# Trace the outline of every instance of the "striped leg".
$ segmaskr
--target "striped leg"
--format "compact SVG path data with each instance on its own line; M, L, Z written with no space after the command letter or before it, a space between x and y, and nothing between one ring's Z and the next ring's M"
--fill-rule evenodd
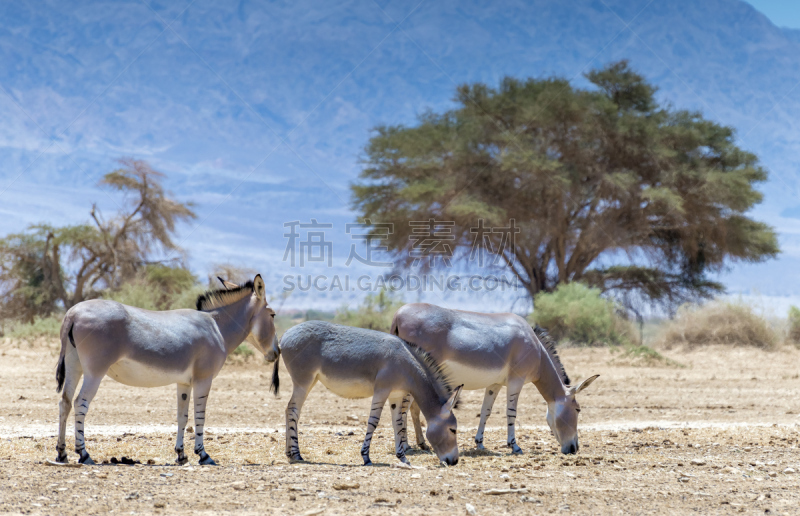
M523 454L522 449L517 445L515 437L515 430L516 408L520 393L525 382L521 380L511 380L507 386L507 409L508 435L507 446L512 448L512 454Z
M59 402L59 431L56 449L58 454L55 462L68 463L65 438L66 434L66 428L74 397L77 386L83 373L82 368L78 359L77 353L71 353L69 350L65 358L65 381L61 398Z
M83 464L87 464L91 465L95 464L89 455L85 448L84 429L84 421L91 402L96 394L102 379L104 375L91 376L86 374L81 389L75 403L75 451L80 455L79 462Z
M189 461L184 452L184 434L188 419L188 411L190 403L191 386L184 384L177 384L177 422L178 426L175 450L178 456L176 462L179 466L185 464Z
M298 427L299 419L302 407L313 384L307 388L296 383L293 388L293 392L286 410L286 455L291 462L300 461L304 460L301 455L299 450Z
M418 405L416 401L412 401L410 408L410 412L411 416L415 429L415 435L417 443L420 449L424 450L428 450L429 446L426 444L424 435L422 431L422 427L420 419L420 410Z
M409 462L405 455L405 452L408 446L406 435L407 431L405 421L406 414L410 401L410 395L407 395L402 398L389 399L395 435L396 456L402 462L408 464Z
M364 442L362 446L361 453L364 464L366 466L372 465L369 455L370 446L374 430L377 428L382 410L388 397L388 393L379 391L375 391L372 400L372 406L367 426L367 430Z
M475 436L476 448L480 450L486 449L483 444L484 431L487 420L490 415L501 386L500 384L493 384L486 388L480 415L479 427Z
M207 402L212 379L206 379L201 381L196 382L193 387L193 392L195 412L195 446L194 451L199 457L199 465L216 465L215 461L208 455L204 448L204 442L203 435Z

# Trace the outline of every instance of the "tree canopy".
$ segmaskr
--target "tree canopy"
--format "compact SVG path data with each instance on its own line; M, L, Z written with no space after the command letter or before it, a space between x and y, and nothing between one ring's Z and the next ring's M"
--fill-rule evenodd
M671 306L689 299L710 296L724 288L708 276L735 261L760 262L780 252L773 228L746 215L763 197L756 187L768 178L755 155L736 146L733 129L706 119L699 113L674 108L656 101L656 88L622 61L585 74L593 88L581 89L560 78L518 80L506 77L496 89L480 83L457 87L454 109L442 113L426 112L413 127L390 125L378 126L365 149L364 168L358 181L352 185L353 207L371 223L394 223L394 232L373 231L406 266L414 263L415 234L411 220L446 222L453 236L453 257L465 259L476 256L472 249L492 255L510 269L531 295L552 290L561 283L580 281L607 292L615 291ZM518 227L513 239L495 228Z
M181 253L173 238L177 224L195 217L190 204L173 200L161 185L163 174L154 170L144 161L128 159L119 161L122 167L105 175L99 183L123 193L123 202L119 212L106 219L95 205L90 212L91 223L58 227L47 224L32 225L25 232L8 235L0 240L0 318L30 321L37 316L47 316L60 309L67 309L84 300L98 297L103 290L114 289L144 273L144 268L168 252ZM189 272L169 267L149 269L147 273L154 283L166 285L176 281L186 283L191 276Z

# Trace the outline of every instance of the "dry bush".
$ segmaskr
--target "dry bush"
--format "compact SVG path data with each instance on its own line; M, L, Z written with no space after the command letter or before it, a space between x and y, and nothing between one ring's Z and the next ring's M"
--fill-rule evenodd
M754 312L753 308L744 304L716 301L700 307L682 307L675 319L666 325L656 338L656 343L668 349L674 347L681 346L691 349L709 345L719 345L753 347L773 351L779 344L779 336L766 319Z

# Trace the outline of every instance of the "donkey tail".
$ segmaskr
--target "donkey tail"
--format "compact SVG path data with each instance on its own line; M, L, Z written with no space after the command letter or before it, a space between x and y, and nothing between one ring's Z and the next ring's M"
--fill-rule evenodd
M279 391L280 382L279 377L280 353L281 353L280 346L279 342L275 347L277 347L278 354L275 359L273 369L272 379L270 387L270 391L276 396L278 395Z
M60 333L61 347L58 364L56 370L57 392L61 392L63 388L65 380L65 357L67 350L67 340L75 348L75 343L73 333L74 322L73 321L72 314L68 311L62 324Z

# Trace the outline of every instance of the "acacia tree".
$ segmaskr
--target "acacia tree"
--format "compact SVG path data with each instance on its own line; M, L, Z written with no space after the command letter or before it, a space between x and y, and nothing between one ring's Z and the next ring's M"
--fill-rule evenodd
M30 321L36 316L46 316L60 309L67 309L84 300L98 297L105 289L115 289L132 278L145 266L170 253L182 253L173 240L177 224L195 217L190 205L170 198L161 185L163 174L152 169L146 162L129 159L120 161L121 168L105 175L100 183L123 193L122 210L106 219L97 207L93 206L90 213L92 223L59 227L44 224L32 226L22 233L8 235L0 240L0 318Z
M379 126L368 143L361 179L352 186L353 207L373 223L394 223L394 233L373 231L406 266L412 263L415 237L408 221L433 220L450 222L456 251L474 247L500 258L532 296L542 291L552 291L559 283L581 281L601 289L670 306L691 298L710 296L724 288L707 276L734 261L759 262L779 253L774 229L746 215L763 197L754 187L768 178L755 155L736 146L733 129L703 118L701 114L659 105L655 98L656 88L622 61L586 74L594 89L579 89L562 79L504 79L496 90L480 83L458 87L455 98L458 107L443 113L425 113L415 127ZM504 232L475 231L481 227L508 227L512 218L519 231L511 243Z

